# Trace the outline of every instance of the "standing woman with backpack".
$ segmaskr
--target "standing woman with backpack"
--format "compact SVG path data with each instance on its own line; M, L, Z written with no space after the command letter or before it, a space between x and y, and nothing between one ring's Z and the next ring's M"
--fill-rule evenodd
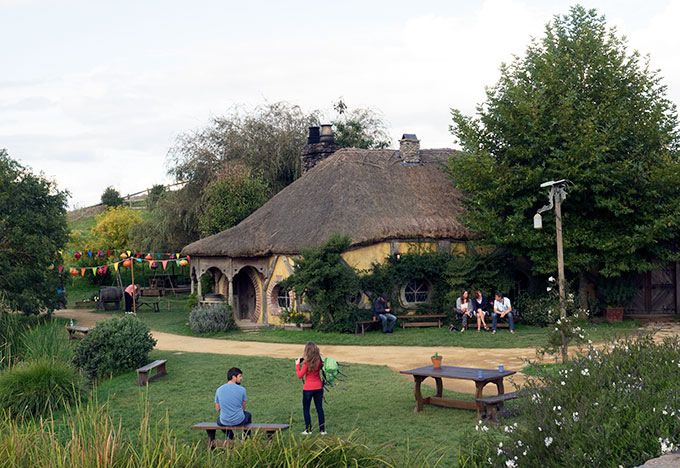
M297 358L295 362L298 379L304 379L303 392L303 412L305 423L305 431L301 432L304 435L312 434L310 409L312 398L314 401L319 423L320 434L325 436L325 417L323 409L323 385L320 373L323 365L318 347L315 343L310 341L306 344L302 358Z

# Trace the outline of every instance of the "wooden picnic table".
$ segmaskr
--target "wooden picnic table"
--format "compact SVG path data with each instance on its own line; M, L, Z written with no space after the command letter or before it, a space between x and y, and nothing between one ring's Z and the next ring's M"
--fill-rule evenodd
M443 387L442 378L448 378L474 381L476 386L475 400L482 398L483 388L488 384L492 383L496 385L499 395L504 395L504 378L513 375L515 371L491 369L486 369L450 366L442 366L437 369L431 365L401 372L402 374L413 375L415 383L414 393L416 401L414 412L422 411L424 404L464 409L477 410L477 418L482 419L484 406L481 402L446 398L442 398ZM433 377L436 383L436 395L423 398L421 391L421 384L428 377ZM481 377L478 375L481 370Z

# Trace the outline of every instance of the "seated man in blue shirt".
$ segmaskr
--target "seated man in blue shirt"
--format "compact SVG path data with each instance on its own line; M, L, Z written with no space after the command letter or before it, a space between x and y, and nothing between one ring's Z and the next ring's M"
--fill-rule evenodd
M215 403L216 409L219 413L217 420L217 425L228 426L237 426L249 424L252 420L252 416L250 412L245 411L246 403L246 390L241 386L242 378L242 372L238 367L233 367L228 370L227 378L228 382L220 386L217 390L215 396ZM233 430L224 431L229 439L234 439ZM246 436L250 436L250 431L245 431Z

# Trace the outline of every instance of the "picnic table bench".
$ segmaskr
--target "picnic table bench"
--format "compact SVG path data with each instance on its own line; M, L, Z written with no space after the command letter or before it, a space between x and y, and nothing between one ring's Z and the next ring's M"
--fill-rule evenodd
M288 424L262 423L251 423L246 425L232 426L221 426L214 422L203 422L191 426L191 429L200 430L205 430L208 437L208 448L212 449L217 446L225 446L229 444L230 440L215 440L216 430L236 430L261 432L265 432L270 440L276 432L289 429L290 425Z
M515 371L473 368L453 366L442 366L438 369L430 365L418 368L400 372L414 377L415 386L414 391L416 406L413 412L420 412L425 404L456 408L477 410L477 418L482 419L484 407L482 389L489 384L496 384L498 396L504 396L504 378L513 375ZM462 400L443 397L443 385L442 378L448 378L474 381L476 389L475 400ZM421 384L428 377L434 378L436 385L436 394L428 397L423 397L421 391Z
M148 382L158 377L162 376L167 375L166 366L167 360L156 360L152 362L138 369L137 368L138 378L138 386L148 385ZM153 376L149 376L149 372L156 367L156 372Z
M502 394L494 396L482 398L476 398L476 402L482 405L482 418L488 419L495 424L499 424L497 417L497 412L503 409L503 402L517 398L517 392L511 392L506 394Z
M137 310L141 307L145 306L149 308L155 312L159 312L160 310L160 300L153 301L147 300L143 301L137 301L136 304Z
M82 338L87 335L90 329L89 327L79 326L74 325L70 325L65 327L69 333L69 339L72 340Z
M398 315L397 320L401 322L402 328L411 327L421 327L436 326L441 328L442 319L447 319L447 314L409 314L407 315Z

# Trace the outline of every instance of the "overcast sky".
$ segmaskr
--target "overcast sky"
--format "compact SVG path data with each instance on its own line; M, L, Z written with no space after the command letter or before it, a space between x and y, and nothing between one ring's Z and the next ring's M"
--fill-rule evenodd
M499 65L523 54L532 37L542 37L544 25L556 14L567 14L572 1L490 0L302 2L184 1L0 0L0 146L23 164L56 180L60 188L71 192L70 207L97 204L104 189L111 184L124 195L146 189L156 183L168 183L166 155L178 135L205 126L211 117L225 114L235 104L250 106L284 100L308 110L329 110L341 96L350 107L368 107L380 113L388 123L394 144L403 133L417 133L423 148L452 147L450 108L457 108L470 115L484 98L484 88L497 82ZM680 0L599 0L581 3L588 8L595 8L629 40L629 47L651 56L652 67L661 69L670 99L680 104Z

